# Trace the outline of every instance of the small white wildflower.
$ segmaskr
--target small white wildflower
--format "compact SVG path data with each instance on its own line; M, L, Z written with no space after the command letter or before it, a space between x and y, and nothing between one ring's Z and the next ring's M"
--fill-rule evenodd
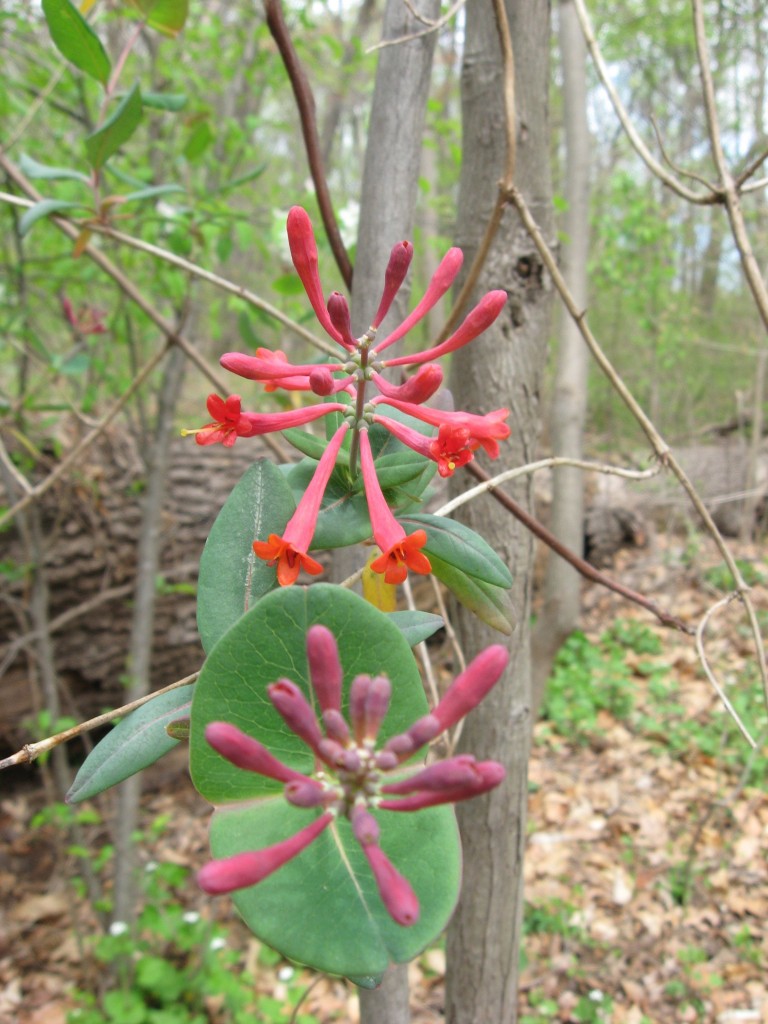
M117 920L111 923L109 929L109 934L116 937L124 934L130 929L126 922Z
M146 873L152 873L157 870L159 864L155 861L148 861L144 869Z
M193 924L197 923L200 919L200 914L196 912L192 911L184 913L183 917L183 921L189 924Z
M222 949L226 947L226 938L219 936L217 936L210 941L209 945L209 949L214 952Z
M277 972L277 976L280 981L286 982L292 979L295 973L294 968L289 965L283 965Z
M602 1002L604 998L604 993L600 990L594 989L589 992L589 999L594 1002Z

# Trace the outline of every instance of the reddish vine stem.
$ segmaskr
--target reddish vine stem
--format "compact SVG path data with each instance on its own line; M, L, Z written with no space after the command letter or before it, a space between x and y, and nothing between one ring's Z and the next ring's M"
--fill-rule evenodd
M526 511L507 493L495 487L488 488L493 497L516 518L520 521L527 530L542 541L554 552L570 564L584 577L615 592L652 613L663 626L676 629L689 635L695 635L695 629L677 617L666 613L654 603L639 593L610 578L565 546L544 526ZM471 462L465 467L469 473L486 484L492 477L475 462Z
M264 0L267 25L280 53L295 96L308 161L324 226L333 254L346 287L352 289L353 268L339 230L328 188L317 129L314 98L309 82L297 54L284 18L281 0Z

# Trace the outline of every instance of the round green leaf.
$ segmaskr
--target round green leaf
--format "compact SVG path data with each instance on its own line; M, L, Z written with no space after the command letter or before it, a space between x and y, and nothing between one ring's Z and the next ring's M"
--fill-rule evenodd
M266 595L221 638L210 652L196 684L191 716L190 767L193 782L204 797L213 803L259 797L282 791L280 784L235 767L215 753L204 740L205 725L213 721L228 721L258 739L283 761L303 773L314 771L314 758L307 746L287 728L267 697L266 686L282 678L292 679L314 703L309 683L305 646L306 630L315 623L325 624L336 636L344 672L344 702L352 679L360 673L388 675L393 685L392 705L380 732L383 738L406 729L413 721L427 713L428 707L421 679L407 640L390 618L355 594L331 584L316 584L310 587L282 588Z
M276 570L254 555L252 544L255 538L266 539L271 532L281 534L295 509L295 504L289 487L279 469L266 459L261 459L248 469L231 493L213 525L201 557L198 586L197 622L204 650L208 653L224 633L260 598L276 586Z
M398 871L408 879L420 902L420 917L414 925L406 928L395 924L381 902L372 873L346 819L333 823L303 852L259 884L233 893L232 899L246 924L259 938L289 958L321 971L346 976L382 975L390 962L405 963L417 955L441 933L452 913L458 896L461 868L461 855L455 816L451 806L439 806L414 813L382 812L376 814L381 826L381 846ZM215 812L211 832L211 844L214 857L227 857L244 850L262 848L285 839L310 822L312 813L291 807L278 797Z

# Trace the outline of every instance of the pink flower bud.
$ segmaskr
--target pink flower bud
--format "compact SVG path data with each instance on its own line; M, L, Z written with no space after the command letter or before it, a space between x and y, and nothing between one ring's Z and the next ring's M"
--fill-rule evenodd
M395 754L401 762L411 756L414 752L434 738L443 730L440 723L431 713L419 719L404 733L391 737L384 746L383 752Z
M288 679L281 679L267 687L269 698L278 712L291 730L303 740L313 751L317 752L319 743L323 738L314 712L306 698L297 685Z
M330 370L324 366L319 366L311 371L308 378L310 389L313 393L319 396L324 397L333 393L335 381Z
M373 678L367 693L365 703L365 739L372 741L376 739L380 727L388 711L392 688L388 677L381 675Z
M281 782L289 782L293 780L304 781L307 777L285 765L276 758L259 742L229 723L221 722L214 722L205 727L205 738L211 747L233 764L240 768L258 773Z
M393 332L376 345L376 349L379 353L404 336L431 310L450 287L458 273L463 261L463 252L457 248L452 248L446 254L437 269L431 280L424 296L411 313Z
M303 808L312 808L322 805L329 795L321 783L314 779L306 778L299 780L294 780L286 784L284 788L284 795L287 801L295 806Z
M477 782L476 761L472 755L459 755L432 764L417 773L399 781L382 786L382 792L399 795L412 793L420 790L441 791L465 787Z
M356 805L351 812L350 817L353 833L356 839L362 846L366 846L372 843L378 843L380 832L380 828L378 823L374 817L364 806Z
M341 293L334 291L328 299L327 307L331 322L340 336L343 343L348 347L356 347L356 342L351 332L351 325L350 312L347 300Z
M322 718L326 733L329 739L336 741L341 744L346 745L350 737L350 732L349 727L341 712L332 707L323 712Z
M419 905L418 900L409 882L397 871L381 849L375 843L361 846L373 873L382 902L393 919L402 926L412 926L419 918Z
M369 675L361 674L354 678L350 687L349 704L349 716L354 737L357 744L362 744L365 737L366 720L365 715L367 696L372 680Z
M505 769L501 764L491 761L476 763L473 768L474 777L472 781L452 789L428 789L395 799L382 800L379 805L381 809L395 811L416 811L432 806L460 801L473 798L497 786L505 776Z
M507 649L500 645L492 645L480 653L455 680L431 714L440 722L441 731L452 727L471 710L479 704L500 678L508 662L509 655Z
M319 322L333 339L343 344L341 336L332 323L325 307L323 292L318 270L318 253L310 217L303 208L296 206L289 211L287 222L287 233L292 260Z
M502 290L488 292L471 311L454 334L438 345L420 352L386 361L387 366L411 365L439 358L462 347L476 338L488 328L496 319L505 305L508 297L506 292Z
M372 328L377 328L385 318L390 307L406 276L413 257L413 245L408 241L403 241L396 244L392 249L386 271L384 288L377 312L371 324Z
M318 744L317 754L326 764L333 768L339 767L343 765L345 755L347 751L341 744L334 739L328 738L322 738Z
M377 752L374 759L376 767L382 771L389 771L395 768L399 763L399 759L394 752L385 750Z
M443 380L443 370L438 364L430 363L422 367L402 385L397 386L390 383L378 373L373 373L373 379L380 393L386 397L419 404L424 402L431 398L440 387Z
M334 635L327 627L317 624L308 629L306 640L306 649L312 686L317 696L321 709L339 711L341 707L341 697L343 672L339 657L337 644Z
M281 867L300 853L333 821L334 815L330 813L325 813L292 837L259 851L249 851L223 859L211 861L199 871L197 877L198 883L203 890L212 895L223 894L254 885Z

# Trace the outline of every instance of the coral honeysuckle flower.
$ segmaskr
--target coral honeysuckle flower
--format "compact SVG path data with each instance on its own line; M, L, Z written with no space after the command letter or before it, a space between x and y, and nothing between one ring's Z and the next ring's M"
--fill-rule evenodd
M406 577L408 569L421 574L430 574L431 566L428 558L420 549L428 542L425 530L418 530L408 536L394 517L382 492L377 478L367 430L362 430L360 437L361 468L364 480L366 497L374 540L382 551L382 555L371 563L371 569L375 572L384 574L385 582L393 584L402 583Z
M445 411L381 396L372 399L371 406L377 406L381 403L385 403L433 426L447 425L455 429L467 429L469 433L469 448L476 448L482 446L490 457L495 458L500 453L497 441L506 439L510 433L510 428L504 421L509 414L509 410L503 408L484 415L479 415L458 411Z
M211 747L236 766L284 783L284 798L294 806L312 811L316 816L293 836L260 850L246 851L208 863L198 873L199 886L212 895L254 886L306 849L338 817L348 818L370 868L384 907L396 923L407 928L418 920L420 903L410 884L380 848L380 831L386 824L386 811L411 812L427 807L473 798L499 785L505 776L505 767L494 761L478 762L470 755L459 755L421 767L406 769L402 763L475 707L498 681L509 659L505 648L495 644L481 653L452 684L432 712L377 748L379 730L388 710L391 685L386 676L359 675L352 681L349 697L349 724L341 714L341 682L343 673L334 636L324 625L314 625L307 631L306 648L312 688L322 711L322 725L302 691L291 680L280 680L266 688L268 696L288 727L309 746L319 767L311 777L286 766L255 739L228 722L209 723L204 734Z
M439 475L443 477L451 476L455 469L464 465L473 459L473 453L480 445L480 441L473 439L469 428L456 426L444 422L440 425L437 438L428 437L399 422L375 413L373 421L384 426L395 436L418 453L437 462Z
M231 448L238 437L251 437L303 425L333 412L347 412L347 406L340 403L327 403L317 406L311 406L285 412L261 414L241 412L241 400L239 395L231 395L225 400L216 395L210 395L207 401L208 413L214 417L214 421L201 428L185 429L181 431L182 436L194 435L198 445L206 445L221 443Z
M253 541L253 549L256 555L268 563L277 565L277 580L282 587L294 584L302 568L312 575L319 575L323 570L322 566L307 553L313 537L324 492L346 433L350 425L345 421L334 434L318 463L312 479L300 501L295 513L289 521L282 536L270 534L267 541L257 540Z

